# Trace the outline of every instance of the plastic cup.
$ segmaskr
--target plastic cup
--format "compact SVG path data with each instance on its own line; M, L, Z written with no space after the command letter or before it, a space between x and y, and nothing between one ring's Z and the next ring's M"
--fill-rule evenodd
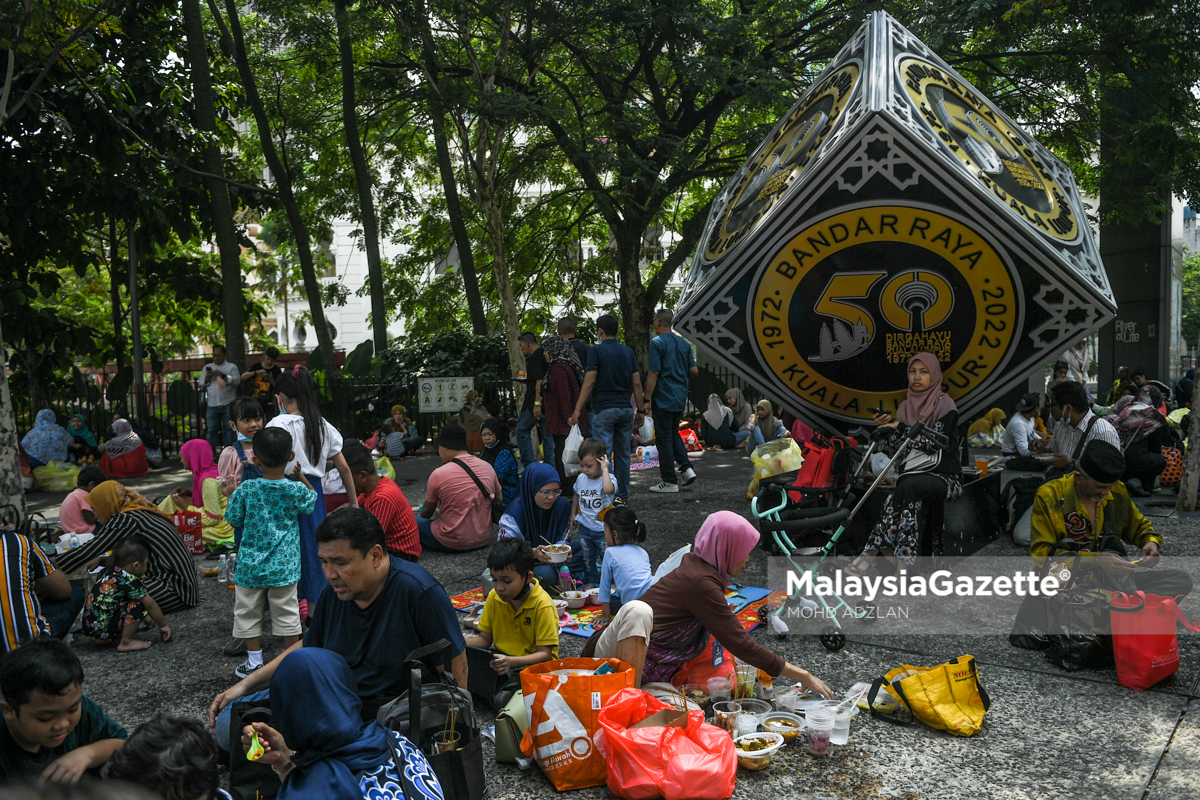
M848 707L844 707L835 712L834 723L830 738L830 743L837 745L844 745L848 744L849 735L852 718L858 714L859 710L855 704Z
M786 691L775 696L775 705L777 710L795 714L796 706L798 698L798 694L793 691Z
M755 683L757 678L757 668L752 665L746 664L737 664L735 668L736 672L736 680L737 696L740 698L748 698L754 696Z
M458 748L461 736L457 730L443 731L434 734L433 741L433 745L435 754L454 751Z
M730 700L732 696L730 684L727 678L716 677L707 680L707 687L710 698L713 702L726 701Z
M832 708L813 708L808 710L806 717L809 741L809 751L811 755L818 757L824 756L827 752L835 722L835 716Z
M736 736L741 736L756 733L759 727L759 718L753 714L739 713L736 726Z
M975 466L979 471L979 477L982 478L987 476L988 466L988 458L976 458Z
M713 703L714 720L713 724L729 733L732 736L736 735L737 725L737 718L740 716L741 708L740 704L734 701L727 700Z

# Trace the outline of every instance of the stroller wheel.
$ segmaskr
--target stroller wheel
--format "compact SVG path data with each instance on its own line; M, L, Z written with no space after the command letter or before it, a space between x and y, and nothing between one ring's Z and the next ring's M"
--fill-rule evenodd
M767 624L771 615L777 612L780 608L780 606L776 604L765 604L759 607L757 614L759 622L763 624Z
M826 626L822 631L819 637L819 641L825 648L831 652L837 652L844 648L846 642L846 638L844 634L834 626Z

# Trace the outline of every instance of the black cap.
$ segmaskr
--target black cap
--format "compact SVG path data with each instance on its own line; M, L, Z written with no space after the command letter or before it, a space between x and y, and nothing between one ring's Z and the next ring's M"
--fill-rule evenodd
M462 451L469 451L466 430L459 425L452 423L448 423L442 427L440 434L435 443L437 447L443 447L449 450Z
M1019 414L1036 408L1039 404L1037 399L1029 397L1024 397L1017 403L1016 410Z
M1086 445L1078 461L1078 469L1092 479L1104 484L1115 483L1119 481L1125 469L1125 460L1120 450L1107 442L1096 439Z

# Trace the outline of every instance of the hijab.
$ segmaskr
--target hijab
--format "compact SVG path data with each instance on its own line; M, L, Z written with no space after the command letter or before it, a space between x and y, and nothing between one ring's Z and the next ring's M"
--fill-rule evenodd
M193 505L203 506L203 481L208 478L219 479L219 472L213 458L211 445L205 439L191 439L183 444L180 450L181 463L193 474Z
M494 466L495 462L501 451L509 449L506 443L507 431L502 423L497 418L490 418L481 423L480 430L489 430L495 435L496 441L493 445L484 447L479 458Z
M896 417L907 425L913 425L918 421L922 421L927 425L931 425L951 411L958 410L952 399L942 391L942 371L937 358L932 353L923 352L912 356L908 361L906 369L910 368L914 361L921 361L929 371L931 378L930 388L923 392L915 392L910 387L907 391L907 397L899 406Z
M1007 416L1003 410L998 408L993 408L989 412L972 423L968 432L969 437L979 434L990 434L995 427L1002 424Z
M534 547L560 541L566 532L570 517L571 503L561 496L557 498L554 505L547 511L536 505L536 493L550 482L561 483L561 477L552 465L540 462L536 462L525 469L520 478L517 497L507 508L506 513L513 518L524 537Z
M82 426L78 433L69 428L67 432L72 438L77 437L82 438L87 445L91 447L98 447L98 442L94 433L91 431L86 419L81 414L75 413L70 420L79 419Z
M163 517L168 518L159 508L137 492L124 486L118 482L109 480L98 484L85 498L94 511L100 522L107 523L115 514L133 511L151 511Z
M563 364L570 367L581 387L585 376L584 367L574 349L566 339L557 335L551 335L544 338L541 343L542 349L550 356L550 367L556 364ZM543 393L547 393L549 377L548 374L543 383Z
M68 457L68 445L73 439L62 426L56 425L56 415L50 408L39 410L36 416L34 426L25 436L21 442L29 456L46 463L53 461L65 461Z
M759 533L750 522L736 512L722 510L709 515L700 528L696 536L693 550L694 554L713 566L723 575L727 576L747 557L757 544L760 538Z
M270 683L270 704L276 727L295 754L292 759L296 767L279 789L278 800L362 800L364 795L360 785L360 774L375 770L393 759L388 739L392 734L376 721L363 722L356 682L345 658L330 650L308 647L292 652L280 663ZM412 764L416 769L413 778L420 781L426 775L433 781L431 767ZM396 770L404 770L406 765L399 764Z
M757 415L754 417L756 426L761 430L764 441L771 441L775 436L775 434L781 423L775 418L771 401L764 399L758 402L755 407L756 411L766 408L767 416L760 418Z
M752 409L744 397L742 390L736 387L731 387L725 393L727 397L733 397L734 402L731 408L733 414L739 430L744 428L748 423L752 415Z
M130 422L125 419L117 419L112 424L114 437L100 445L100 449L107 453L114 458L119 457L135 450L142 445L141 440L133 430Z
M703 417L713 429L719 429L727 418L732 422L734 421L734 413L729 407L723 404L719 395L715 393L711 393L708 398L708 406L703 415Z

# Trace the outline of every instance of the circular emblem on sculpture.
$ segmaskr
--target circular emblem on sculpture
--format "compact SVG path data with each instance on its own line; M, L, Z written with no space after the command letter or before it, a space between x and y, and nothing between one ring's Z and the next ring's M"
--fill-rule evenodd
M721 196L724 206L705 243L704 258L712 262L728 253L752 231L796 181L834 127L851 98L859 81L859 66L848 64L836 70L820 82L788 115L776 130L758 149L740 173L736 183Z
M1045 235L1064 241L1073 241L1080 235L1080 227L1066 193L1032 147L1033 140L1010 124L988 100L942 68L919 58L905 58L900 61L899 70L906 92L923 118L967 170L1014 214Z
M937 354L950 395L958 400L973 392L1000 366L1017 340L1019 279L981 231L945 213L901 205L886 205L841 212L810 224L778 250L752 291L749 322L762 364L818 411L848 419L869 417L868 408L878 406L892 412L904 397L905 364L918 351Z

